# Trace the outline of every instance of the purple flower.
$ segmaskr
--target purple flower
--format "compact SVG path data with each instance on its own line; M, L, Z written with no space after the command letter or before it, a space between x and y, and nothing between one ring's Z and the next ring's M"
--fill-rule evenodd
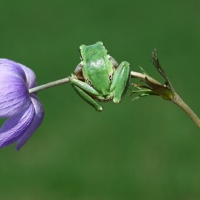
M0 129L0 148L7 146L17 141L16 149L19 150L30 137L34 132L40 125L43 119L44 113L42 105L39 101L35 93L29 95L29 89L36 86L36 80L34 72L25 66L10 60L4 59L0 59L0 118L8 118L4 123Z

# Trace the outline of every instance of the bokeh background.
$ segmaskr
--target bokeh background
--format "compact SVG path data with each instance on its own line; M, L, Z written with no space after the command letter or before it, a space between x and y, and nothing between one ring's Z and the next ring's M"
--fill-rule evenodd
M100 114L83 101L74 91L70 84L67 84L39 92L39 97L44 106L45 112L45 117L41 126L23 148L18 152L14 150L14 145L0 150L0 199L5 200L52 200L57 199L80 200L120 200L125 199L154 200L200 200L200 131L184 112L175 105L158 97L148 97L132 102L128 94L121 104L103 103L104 111ZM132 70L139 71L139 66L143 67L148 74L163 82L161 78L150 62L152 50L156 47L162 65L176 90L185 101L200 115L199 75L200 71L200 2L196 0L187 1L177 0L162 1L126 0L95 1L59 0L55 1L41 0L30 1L20 0L16 1L0 0L0 57L15 60L33 69L37 76L37 81L39 85L66 77L72 73L76 66L80 62L78 48L82 44L92 44L98 41L103 41L110 54L119 62L126 60L131 63Z

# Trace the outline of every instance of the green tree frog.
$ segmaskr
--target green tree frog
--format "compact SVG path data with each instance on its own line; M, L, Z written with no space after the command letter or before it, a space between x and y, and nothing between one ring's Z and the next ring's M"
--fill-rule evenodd
M101 102L113 101L115 103L120 103L128 88L130 80L130 67L129 63L125 61L118 65L114 58L109 55L102 42L98 42L90 46L82 45L81 44L80 48L81 61L75 69L74 74L70 77L70 81L75 90L81 97L98 111L102 111L104 109L98 104L97 100Z

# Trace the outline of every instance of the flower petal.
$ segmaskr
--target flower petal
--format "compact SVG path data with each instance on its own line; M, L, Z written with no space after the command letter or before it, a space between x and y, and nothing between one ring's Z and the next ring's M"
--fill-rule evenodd
M36 86L36 78L34 72L30 69L23 65L10 60L4 59L0 59L0 118L8 118L0 129L0 148L7 146L17 141L16 149L19 150L31 136L34 132L40 125L43 119L44 113L42 105L37 98L36 93L30 94L28 90Z
M3 76L7 76L5 77L12 76L17 76L23 79L24 80L26 80L24 71L23 70L20 66L21 65L13 61L6 59L0 59L0 65L1 73L0 75Z
M25 132L27 131L30 126L32 121L33 121L35 112L34 109L34 107L31 103L30 106L26 109L22 110L20 113L13 116L6 120L2 126L0 130L0 148L7 146L15 142L21 137L22 137Z
M17 144L16 149L18 150L22 147L35 131L40 125L42 122L44 116L44 112L42 104L39 102L37 98L33 98L32 96L31 100L33 104L35 110L35 114L31 124L30 126L20 139L17 142Z
M25 82L26 80L25 72L24 71L19 64L9 60L5 59L0 59L0 72L1 70L0 77L0 118L10 117L16 114L25 108L29 106L31 102L30 99L27 86Z
M26 66L23 65L18 63L20 66L24 71L26 77L26 81L25 81L28 88L29 89L30 89L37 86L36 82L36 78L34 73L31 69L26 67Z

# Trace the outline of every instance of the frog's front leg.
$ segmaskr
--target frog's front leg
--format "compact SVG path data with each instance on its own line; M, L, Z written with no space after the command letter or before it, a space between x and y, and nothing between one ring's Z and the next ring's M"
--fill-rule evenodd
M71 78L70 76L70 80L73 87L79 96L82 98L93 107L99 112L103 110L103 108L97 103L98 102L93 99L95 98L93 98L88 94L94 95L92 96L96 96L100 99L101 99L100 94L93 88L89 85L84 82L83 82L72 76Z
M125 61L121 63L114 73L110 90L113 94L113 102L116 103L120 103L120 102L124 96L128 88L130 81L130 64L127 62Z

